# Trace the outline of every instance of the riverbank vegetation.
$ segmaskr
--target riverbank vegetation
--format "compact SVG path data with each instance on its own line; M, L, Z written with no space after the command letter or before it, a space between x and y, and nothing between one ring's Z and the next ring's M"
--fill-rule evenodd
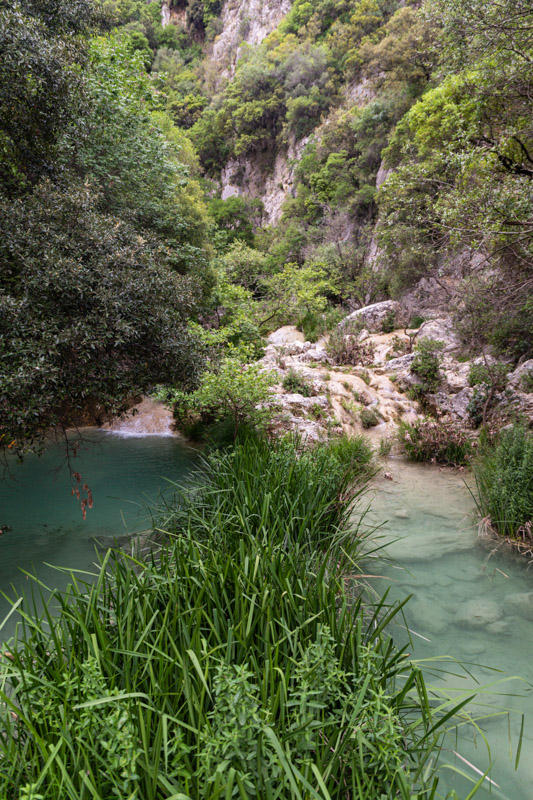
M445 421L426 417L412 424L403 422L399 424L398 435L399 439L403 446L408 460L416 462L429 462L452 466L464 466L470 463L474 453L476 444L471 433L467 431L459 424L452 421Z
M27 800L137 798L147 800L198 798L346 798L435 798L437 789L436 758L443 730L453 722L454 708L446 698L430 694L421 673L391 641L385 628L399 609L388 607L385 600L363 603L360 570L364 530L360 521L362 493L371 468L369 450L358 440L343 440L300 453L298 441L268 442L253 436L227 451L205 456L188 490L161 511L158 528L164 541L146 558L108 553L94 584L86 586L78 575L66 594L53 597L59 614L25 607L22 627L9 655L0 661L1 702L0 794Z
M533 437L523 425L516 425L501 431L495 442L485 442L474 465L477 505L484 522L501 535L525 543L529 550L533 541Z

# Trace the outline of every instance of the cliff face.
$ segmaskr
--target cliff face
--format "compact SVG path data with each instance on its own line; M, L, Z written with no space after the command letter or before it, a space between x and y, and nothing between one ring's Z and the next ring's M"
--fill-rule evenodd
M351 308L390 298L400 298L412 317L453 316L472 353L486 346L515 362L533 351L533 305L524 290L533 269L533 241L520 233L531 226L531 157L533 142L525 127L532 110L506 88L508 81L503 66L497 105L490 90L492 71L483 82L472 83L472 75L487 68L474 28L463 33L474 45L465 68L459 65L463 42L454 42L455 22L445 34L443 16L432 16L417 2L378 0L374 3L282 0L224 0L216 17L208 15L201 63L195 65L199 94L184 96L197 120L191 134L206 174L213 179L223 201L235 196L262 202L261 227L270 229L257 239L259 249L268 247L280 271L287 262L309 270L322 269L329 282L328 301ZM532 60L514 52L514 80L530 98L533 88ZM492 72L505 63L489 34L484 48L493 53ZM234 203L226 208L248 207L257 224L256 204ZM487 0L487 13L498 16L496 0ZM487 121L471 114L474 108L487 108ZM453 18L455 5L449 0L442 0ZM456 52L447 53L443 41Z
M273 226L280 220L284 201L293 194L295 182L295 167L310 137L306 137L299 141L292 140L286 149L280 149L276 152L273 165L266 173L260 158L250 158L230 159L221 172L221 181L222 199L227 199L232 196L245 196L260 200L263 204L262 226Z
M211 59L219 69L221 78L228 78L234 74L240 48L244 43L254 46L259 45L278 25L291 8L291 0L226 0L223 6L221 17L222 29L212 46Z

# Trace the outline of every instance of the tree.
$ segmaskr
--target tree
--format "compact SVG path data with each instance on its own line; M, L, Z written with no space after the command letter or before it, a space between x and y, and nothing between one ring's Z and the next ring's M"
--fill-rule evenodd
M154 384L163 381L193 386L201 369L202 358L185 322L195 308L195 280L179 276L162 257L157 241L141 237L127 222L98 211L95 197L87 186L56 186L48 181L41 184L29 198L0 201L0 445L10 444L19 455L41 444L46 430L84 420L86 412L97 417L123 411L132 395L149 391Z
M242 354L225 357L218 367L211 367L202 376L200 388L189 394L180 391L167 393L160 395L175 402L177 419L191 413L200 413L215 420L232 419L233 439L237 438L239 427L246 423L259 428L271 421L275 411L272 401L272 388L278 379L276 373L265 369L261 363L244 364Z
M65 129L74 124L80 112L83 94L82 90L81 67L86 64L87 48L84 36L97 21L96 7L91 0L16 0L10 6L0 9L0 146L0 184L3 192L14 194L30 190L44 174L50 176L55 172L58 141Z
M128 55L127 44L112 37L87 42L86 37L96 13L90 0L25 0L0 14L0 41L6 44L7 59L0 64L0 148L5 156L0 174L0 442L20 454L43 445L48 429L125 410L132 398L162 381L177 382L192 389L202 367L202 348L186 324L211 285L204 243L209 224L196 189L187 190L188 171L179 161L180 139L171 126L153 115L153 91L140 54Z
M532 5L522 0L516 3L474 0L431 0L425 8L444 28L445 43L434 75L442 81L424 94L400 122L385 153L386 165L395 169L380 192L379 240L384 250L384 266L396 293L428 272L444 285L448 264L461 263L463 280L456 296L456 314L466 343L475 349L490 342L517 358L532 353L531 313L527 310L533 278L533 139L531 96L533 92L533 47L531 39Z
M228 245L240 241L250 246L254 243L254 238L252 218L252 203L248 200L239 196L232 196L225 200L218 198L213 198L209 204L209 212L219 230L224 231Z

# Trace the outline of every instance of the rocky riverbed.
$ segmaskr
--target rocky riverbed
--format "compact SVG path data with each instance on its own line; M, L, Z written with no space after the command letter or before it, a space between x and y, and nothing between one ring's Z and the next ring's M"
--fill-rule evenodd
M413 422L427 414L453 421L472 429L469 407L476 390L468 384L471 365L493 364L495 360L489 353L470 360L462 353L461 343L449 318L441 317L426 321L417 329L404 327L385 333L381 331L388 315L402 315L395 301L384 301L356 311L339 323L339 331L348 339L356 338L372 355L371 363L336 366L327 350L327 338L311 343L293 326L286 326L270 334L262 362L268 368L277 372L280 380L275 389L276 401L281 409L281 425L288 429L295 429L311 440L321 439L330 432L365 433L375 440L386 439L394 435L400 421ZM533 394L524 390L522 377L533 369L533 359L513 369L510 365L506 388L495 394L492 407L503 423L517 413L533 420ZM411 369L415 354L415 345L425 339L441 342L441 380L437 391L425 395L425 409L412 397L412 391L421 381ZM283 388L283 381L290 372L296 372L310 386L309 397ZM375 414L377 424L367 427L369 417L363 413L366 408Z

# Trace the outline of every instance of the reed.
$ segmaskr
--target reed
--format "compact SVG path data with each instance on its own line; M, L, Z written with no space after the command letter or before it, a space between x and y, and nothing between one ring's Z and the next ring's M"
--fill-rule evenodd
M474 472L476 487L476 500L479 512L484 519L489 521L493 529L502 535L514 539L533 541L533 435L520 424L502 431L495 443L484 442L474 465Z
M74 578L67 592L53 595L59 610L27 608L9 655L1 660L0 797L21 800L201 800L230 799L361 800L393 798L429 800L437 795L436 758L443 731L461 707L429 695L421 672L391 640L385 629L399 609L389 608L385 599L365 605L356 574L362 537L357 522L349 527L371 468L368 450L359 439L301 452L297 441L271 443L250 439L228 452L207 455L188 489L180 492L179 503L160 509L161 547L144 558L107 552L94 584Z

